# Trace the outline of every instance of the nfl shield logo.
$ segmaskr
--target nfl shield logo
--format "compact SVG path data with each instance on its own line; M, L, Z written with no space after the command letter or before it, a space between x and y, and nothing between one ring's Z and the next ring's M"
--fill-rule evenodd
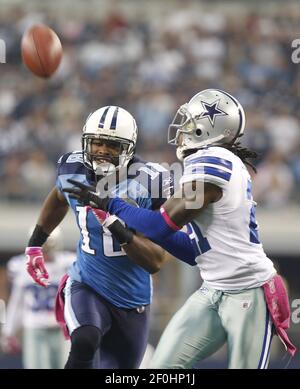
M242 304L242 308L244 309L248 309L250 307L251 303L252 302L246 301L245 300Z

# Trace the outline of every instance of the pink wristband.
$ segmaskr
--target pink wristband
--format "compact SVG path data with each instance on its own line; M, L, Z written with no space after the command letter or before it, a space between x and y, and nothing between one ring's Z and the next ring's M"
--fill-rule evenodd
M176 231L179 231L181 228L176 225L170 218L166 211L163 207L162 205L160 208L160 212L165 221L168 225L171 228Z

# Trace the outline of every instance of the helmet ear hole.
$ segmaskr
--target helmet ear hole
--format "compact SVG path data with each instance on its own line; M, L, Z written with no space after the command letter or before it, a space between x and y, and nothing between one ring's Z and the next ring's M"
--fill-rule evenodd
M199 136L203 135L202 134L202 130L198 128L196 131L196 135Z

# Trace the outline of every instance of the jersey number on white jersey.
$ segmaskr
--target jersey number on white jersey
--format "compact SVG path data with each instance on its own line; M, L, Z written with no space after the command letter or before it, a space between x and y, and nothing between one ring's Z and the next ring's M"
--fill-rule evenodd
M207 239L203 235L200 228L195 222L190 222L187 227L189 236L192 242L196 255L197 256L203 254L211 249L211 247ZM247 199L251 201L252 203L250 210L250 220L249 224L250 234L249 239L251 243L260 244L258 233L258 226L256 220L256 204L253 200L252 191L252 184L249 179L247 189Z
M194 248L197 257L198 256L202 254L203 254L211 249L211 247L209 244L208 239L203 236L201 231L199 227L196 223L192 222L187 225L188 230L188 234L190 238Z

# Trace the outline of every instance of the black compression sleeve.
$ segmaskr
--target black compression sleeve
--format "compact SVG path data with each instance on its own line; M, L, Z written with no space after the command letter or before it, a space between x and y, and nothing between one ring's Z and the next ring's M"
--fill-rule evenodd
M45 233L40 225L36 225L36 226L30 238L28 243L28 247L41 247L46 241L49 236L49 234Z

